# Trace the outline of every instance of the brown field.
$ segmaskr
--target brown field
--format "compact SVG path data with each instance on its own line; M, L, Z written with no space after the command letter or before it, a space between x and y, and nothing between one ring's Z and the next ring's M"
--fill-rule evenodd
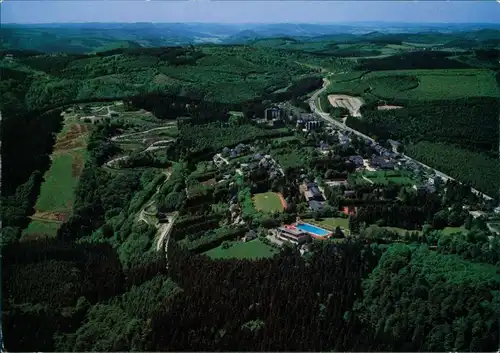
M61 222L67 221L69 217L69 211L68 213L62 212L44 212L36 211L34 215L30 217L33 219L43 220L47 220Z
M88 127L83 124L72 124L69 130L63 135L58 136L57 140L54 146L54 151L64 151L78 148L85 147L86 143L82 137L86 135L88 131Z
M402 106L390 105L381 105L376 108L379 110L389 110L400 109L404 108Z
M71 164L72 171L72 177L79 177L81 174L83 170L84 166L84 159L82 155L77 153L76 153L72 155L72 166Z
M340 95L332 94L327 96L330 103L333 107L345 108L349 110L350 114L355 117L361 117L360 109L364 102L362 98L345 95Z

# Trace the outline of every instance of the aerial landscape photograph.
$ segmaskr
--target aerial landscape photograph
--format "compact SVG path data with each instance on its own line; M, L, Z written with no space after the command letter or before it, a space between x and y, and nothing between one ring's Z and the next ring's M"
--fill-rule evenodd
M0 3L1 261L2 278L0 339L2 352L222 352L500 352L500 5L499 1L133 1L6 1Z

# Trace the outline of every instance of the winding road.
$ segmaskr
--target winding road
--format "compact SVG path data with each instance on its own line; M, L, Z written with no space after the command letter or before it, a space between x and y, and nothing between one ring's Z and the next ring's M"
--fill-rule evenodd
M110 141L117 142L136 142L133 140L129 139L130 137L149 133L153 131L163 130L170 129L175 126L175 123L169 123L168 125L147 130L139 132L119 135L112 137ZM152 143L147 147L140 152L141 153L152 151L168 147L168 144L174 141L174 139L169 139L163 140L156 141ZM105 164L108 168L112 168L115 163L121 160L124 160L130 158L127 154L126 156L122 156L116 157L106 162Z
M158 185L155 194L152 196L150 201L143 207L142 207L138 217L138 222L142 221L149 225L156 227L159 233L156 243L156 250L159 251L163 245L165 252L166 255L169 242L169 236L174 224L174 222L177 216L177 211L166 217L168 222L155 224L150 224L144 215L148 215L146 209L154 204L154 196L158 194L164 184L169 180L171 173L169 172L164 172L167 176L165 180L162 184ZM154 131L169 129L175 126L175 123L169 123L168 125L147 130L135 133L124 134L112 137L111 140L115 142L125 142L130 137L148 133ZM152 143L140 152L145 152L168 147L168 145L164 145L174 141L174 139L170 139L166 140L160 140ZM129 156L121 156L110 160L104 164L108 167L110 167L117 162L129 158Z
M322 111L318 101L319 96L323 93L330 83L330 82L327 78L323 78L323 87L314 93L311 97L308 102L310 106L312 112L314 113L324 120L342 130L350 132L366 140L373 142L375 142L375 140L364 134L356 130L351 128L340 122L332 118L329 114ZM425 168L432 170L437 175L446 181L449 180L457 180L452 177L427 165L408 156L403 154L399 154L404 158L417 164ZM487 200L492 200L493 198L471 187L472 192L477 195L482 197Z

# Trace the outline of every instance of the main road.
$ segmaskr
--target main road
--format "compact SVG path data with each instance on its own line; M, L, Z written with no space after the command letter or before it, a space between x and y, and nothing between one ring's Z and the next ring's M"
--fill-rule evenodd
M329 114L322 111L319 102L319 97L325 90L330 83L330 82L327 78L323 78L323 87L317 91L313 94L309 100L309 104L312 112L314 113L324 120L342 130L350 132L366 140L373 142L375 142L375 140L364 134L358 131L347 126L343 123L337 120L332 118ZM408 156L403 154L401 154L404 158L413 162L423 167L434 171L434 173L446 181L449 180L456 180L448 175L431 167ZM487 200L492 200L493 198L471 187L472 192L482 197Z

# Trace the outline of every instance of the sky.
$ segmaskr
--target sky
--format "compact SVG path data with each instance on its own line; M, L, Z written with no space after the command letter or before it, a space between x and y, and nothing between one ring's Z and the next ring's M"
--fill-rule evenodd
M226 23L335 23L382 21L386 22L437 23L462 23L467 22L500 23L500 0L452 1L355 1L221 1L199 0L176 1L168 0L137 1L131 0L122 1L116 0L86 0L74 1L66 0L54 1L4 0L0 5L0 19L2 23L55 23L78 22L193 22Z

